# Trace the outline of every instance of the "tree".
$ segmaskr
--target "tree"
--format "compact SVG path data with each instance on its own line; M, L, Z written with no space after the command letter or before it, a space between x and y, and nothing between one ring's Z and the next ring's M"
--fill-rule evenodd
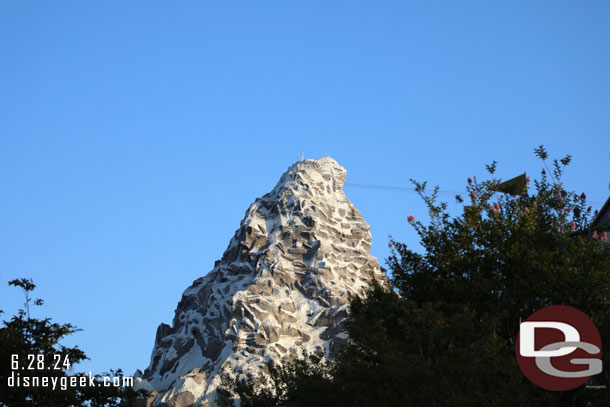
M80 330L71 324L57 324L49 318L40 319L32 318L30 314L30 305L43 306L43 299L32 300L29 295L36 287L32 280L23 278L10 281L9 285L22 288L25 295L24 307L8 321L3 321L3 326L0 330L0 406L11 407L34 406L88 406L97 407L126 406L133 405L137 393L129 387L104 386L101 377L121 378L123 374L120 369L94 376L92 386L88 375L82 373L68 374L69 368L88 357L78 346L66 347L60 344L61 339ZM79 384L78 387L70 386L71 381ZM42 384L44 379L48 385Z
M240 397L242 407L263 407L283 405L289 400L292 405L307 405L323 407L329 407L334 406L336 401L332 396L332 389L333 385L329 373L331 367L328 361L316 354L303 354L303 359L296 359L282 365L269 364L268 369L269 375L241 380L225 377L225 384L236 392Z
M586 206L586 195L565 191L561 181L562 172L570 162L570 156L552 162L552 171L547 168L548 153L541 145L535 152L546 167L530 192L528 178L521 192L513 195L498 192L501 180L494 178L496 163L487 166L491 179L480 182L469 177L466 188L468 199L457 196L456 200L464 205L463 212L455 216L449 214L446 203L437 203L438 187L428 192L425 183L414 182L415 188L429 209L430 218L426 225L409 215L408 221L419 236L423 250L419 252L396 240L391 240L392 254L388 260L393 289L372 285L365 298L354 298L351 303L351 315L347 328L351 340L327 371L328 375L319 388L333 401L333 406L575 406L610 405L608 391L580 388L567 392L550 392L538 388L524 377L517 364L514 351L519 324L535 311L549 305L560 304L573 306L588 315L598 327L603 340L610 337L610 249L604 231L590 231L591 208ZM282 392L281 406L309 406ZM606 369L596 380L600 383L609 383ZM607 351L603 356L604 366L610 366L610 359ZM297 379L291 386L297 389L301 383Z

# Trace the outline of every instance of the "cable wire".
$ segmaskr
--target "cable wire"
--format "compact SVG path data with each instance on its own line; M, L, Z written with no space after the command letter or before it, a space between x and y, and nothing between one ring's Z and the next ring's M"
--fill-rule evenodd
M415 192L415 188L403 187L392 186L378 185L369 184L351 183L345 183L345 186L363 189L377 190L381 190L399 192ZM457 195L462 196L466 196L469 194L466 192L462 192L446 190L438 190L439 194L441 194L453 196ZM587 202L592 205L601 207L604 203L604 201L592 200L588 200Z

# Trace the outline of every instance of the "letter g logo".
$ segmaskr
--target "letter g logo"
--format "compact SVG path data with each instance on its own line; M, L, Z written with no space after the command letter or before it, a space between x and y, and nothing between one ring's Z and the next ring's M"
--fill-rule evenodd
M523 373L534 383L540 387L549 390L559 391L572 389L581 385L591 376L602 372L601 349L601 338L593 322L583 313L574 308L566 306L551 306L542 309L531 315L526 322L521 323L516 346L517 359Z

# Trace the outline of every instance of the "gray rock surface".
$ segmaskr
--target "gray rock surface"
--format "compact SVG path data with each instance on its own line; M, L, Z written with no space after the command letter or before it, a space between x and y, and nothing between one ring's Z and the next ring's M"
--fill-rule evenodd
M367 224L342 191L347 172L331 157L296 162L284 173L273 190L255 201L250 207L221 259L207 275L196 280L186 289L177 307L172 325L162 324L158 327L150 364L143 373L137 372L136 387L154 391L146 404L157 406L232 406L234 397L224 384L223 377L256 376L266 375L268 363L279 364L301 355L303 351L323 353L329 358L348 340L343 325L348 314L349 294L361 294L371 279L385 280L376 258L370 256L371 238Z

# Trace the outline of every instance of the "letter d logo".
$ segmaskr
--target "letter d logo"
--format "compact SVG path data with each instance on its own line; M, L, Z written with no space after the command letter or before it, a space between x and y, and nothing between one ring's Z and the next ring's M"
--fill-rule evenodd
M540 328L555 329L564 333L564 342L576 342L580 341L580 336L577 330L572 326L562 322L533 321L531 322L525 322L520 325L520 355L526 357L554 357L563 356L573 352L577 348L573 347L564 347L556 350L550 351L535 350L535 329Z

